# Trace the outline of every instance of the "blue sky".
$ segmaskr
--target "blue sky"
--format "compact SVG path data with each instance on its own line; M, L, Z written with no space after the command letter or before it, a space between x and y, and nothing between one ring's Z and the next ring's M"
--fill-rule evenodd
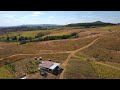
M115 23L120 23L120 11L0 11L0 26L12 26L26 24L58 24L62 25L71 23L75 23L90 22L99 21Z

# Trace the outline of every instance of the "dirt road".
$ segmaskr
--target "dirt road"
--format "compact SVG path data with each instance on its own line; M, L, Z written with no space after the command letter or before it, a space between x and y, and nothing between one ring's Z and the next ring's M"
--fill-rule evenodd
M49 54L62 53L72 53L74 51L65 51L63 52L57 52L45 53L33 54L17 54L6 57L7 58L9 58L17 56L23 56L34 55L38 55L45 54ZM6 58L1 58L0 60L2 60Z
M62 65L62 66L64 69L62 73L60 75L59 79L63 79L63 76L65 75L63 75L65 71L65 67L70 59L72 58L70 57L77 57L79 56L75 56L75 53L84 49L87 48L93 44L99 39L101 38L98 38L94 40L94 41L87 45L83 47L76 50L70 54Z

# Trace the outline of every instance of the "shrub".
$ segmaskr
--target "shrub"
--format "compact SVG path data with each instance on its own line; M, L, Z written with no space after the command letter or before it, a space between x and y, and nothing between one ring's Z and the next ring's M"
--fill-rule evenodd
M43 33L39 33L34 37L37 38L44 36L44 34Z
M26 44L28 42L24 40L23 40L19 42L21 46L21 44Z
M70 36L75 36L79 33L76 32L74 32L70 34L72 35Z
M11 64L7 64L6 67L7 69L13 72L15 72L16 71L15 66L16 65Z

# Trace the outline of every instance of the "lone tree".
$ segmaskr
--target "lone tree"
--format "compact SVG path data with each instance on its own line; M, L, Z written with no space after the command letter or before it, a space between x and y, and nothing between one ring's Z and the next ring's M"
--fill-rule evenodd
M8 35L6 39L8 41L10 41L10 37Z

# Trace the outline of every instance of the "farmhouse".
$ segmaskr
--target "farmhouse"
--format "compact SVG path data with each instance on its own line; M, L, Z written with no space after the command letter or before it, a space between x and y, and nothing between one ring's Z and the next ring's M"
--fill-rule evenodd
M39 64L39 69L42 70L49 72L55 75L57 75L62 72L63 69L60 67L60 63L56 63L51 61L42 61L40 65Z

